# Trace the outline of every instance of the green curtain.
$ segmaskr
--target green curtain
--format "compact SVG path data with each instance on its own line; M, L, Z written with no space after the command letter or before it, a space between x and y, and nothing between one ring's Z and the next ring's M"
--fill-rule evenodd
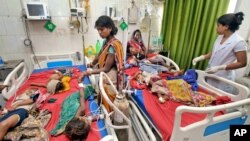
M162 25L162 32L164 48L164 51L168 51L170 54L170 58L174 60L182 69L188 69L192 68L201 69L205 69L207 65L208 61L203 61L199 62L196 66L192 66L192 60L193 58L212 51L213 45L215 40L217 36L216 30L217 18L225 13L227 9L229 4L229 0L167 0L164 4L164 9Z

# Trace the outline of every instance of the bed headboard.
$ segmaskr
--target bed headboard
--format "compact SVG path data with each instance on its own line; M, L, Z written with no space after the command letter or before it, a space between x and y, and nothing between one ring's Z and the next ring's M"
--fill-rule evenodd
M28 74L28 69L25 63L23 62L22 62L10 72L6 78L3 84L6 85L8 85L8 88L3 89L2 94L5 99L9 99L10 97L14 95L19 88L28 78L29 72Z
M68 66L77 65L81 65L83 64L82 57L83 56L82 53L78 52L74 52L72 53L51 54L41 54L31 55L32 65L33 63L34 69L50 68L59 67Z

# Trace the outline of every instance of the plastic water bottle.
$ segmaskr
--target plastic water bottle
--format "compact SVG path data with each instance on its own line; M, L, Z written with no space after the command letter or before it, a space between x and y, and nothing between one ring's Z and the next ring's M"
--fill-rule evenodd
M87 57L89 57L93 55L95 55L95 48L94 47L90 45L90 47L89 45L86 49L85 47L85 53Z
M99 53L101 49L101 44L99 40L97 40L96 47L96 54L100 54Z

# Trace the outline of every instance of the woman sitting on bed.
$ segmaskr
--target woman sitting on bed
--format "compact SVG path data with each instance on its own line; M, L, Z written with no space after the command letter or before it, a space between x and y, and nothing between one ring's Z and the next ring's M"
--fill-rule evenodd
M30 109L31 110L34 105L40 94L37 88L31 88L27 90L22 94L16 97L14 101L11 105L6 114L3 115L0 119L0 140L4 140L3 139L5 135L8 131L9 129L14 128L18 126L22 123L22 121L28 117L28 113Z
M155 56L158 54L156 53L152 53L154 52L150 51L151 53L146 54L146 48L142 40L141 30L140 32L139 28L132 33L132 36L130 40L128 41L127 46L127 63L130 64L137 66L137 63L140 62L150 63L155 64L159 64L164 66L170 69L171 69L165 62L162 58Z
M136 30L132 33L132 36L130 40L128 41L127 46L127 54L129 57L134 56L138 59L140 59L140 60L145 58L146 49L142 40L141 33L142 32L138 29Z
M96 56L91 64L87 64L88 67L92 67L97 66L99 67L90 71L84 71L80 77L79 78L79 82L82 82L83 77L86 76L93 74L98 74L101 72L105 72L110 78L118 90L121 90L123 87L123 77L122 73L124 65L124 59L122 43L118 40L115 36L118 30L113 21L110 17L106 16L100 16L95 23L95 28L97 28L98 32L101 37L105 39L104 43L99 54ZM107 93L111 100L114 100L115 96L115 93L111 92L107 92ZM103 105L104 104L107 109L108 105L105 101L104 101ZM109 107L108 110L109 112Z

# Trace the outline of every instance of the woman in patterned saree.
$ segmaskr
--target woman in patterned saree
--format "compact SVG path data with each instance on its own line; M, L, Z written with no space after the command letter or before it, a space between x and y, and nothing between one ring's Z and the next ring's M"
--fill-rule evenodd
M169 66L168 66L165 61L160 57L156 55L159 53L152 51L154 50L146 50L146 48L142 40L141 30L137 29L132 33L132 36L130 40L128 41L127 46L127 63L133 65L137 66L139 62L143 62L151 64L157 64L165 66L169 70L173 68Z
M127 54L130 58L130 56L134 56L138 59L142 59L146 57L145 56L146 49L142 40L141 33L142 32L138 29L136 30L132 33L132 37L131 38L128 42L127 47Z
M101 38L105 39L102 47L100 52L99 53L90 64L87 64L87 67L92 67L97 66L98 68L97 69L93 69L90 71L84 71L80 77L79 76L80 83L84 76L87 76L93 74L100 74L98 73L103 72L107 73L110 78L115 86L116 86L118 90L121 90L123 85L123 76L122 72L124 64L124 59L122 43L116 38L114 37L116 34L118 30L113 21L110 17L106 16L100 16L95 23L95 27L97 30ZM116 93L112 92L112 89L108 89L109 85L104 89L106 89L108 95L113 102ZM103 100L103 104L107 106L104 106L110 111L108 104L104 101Z

